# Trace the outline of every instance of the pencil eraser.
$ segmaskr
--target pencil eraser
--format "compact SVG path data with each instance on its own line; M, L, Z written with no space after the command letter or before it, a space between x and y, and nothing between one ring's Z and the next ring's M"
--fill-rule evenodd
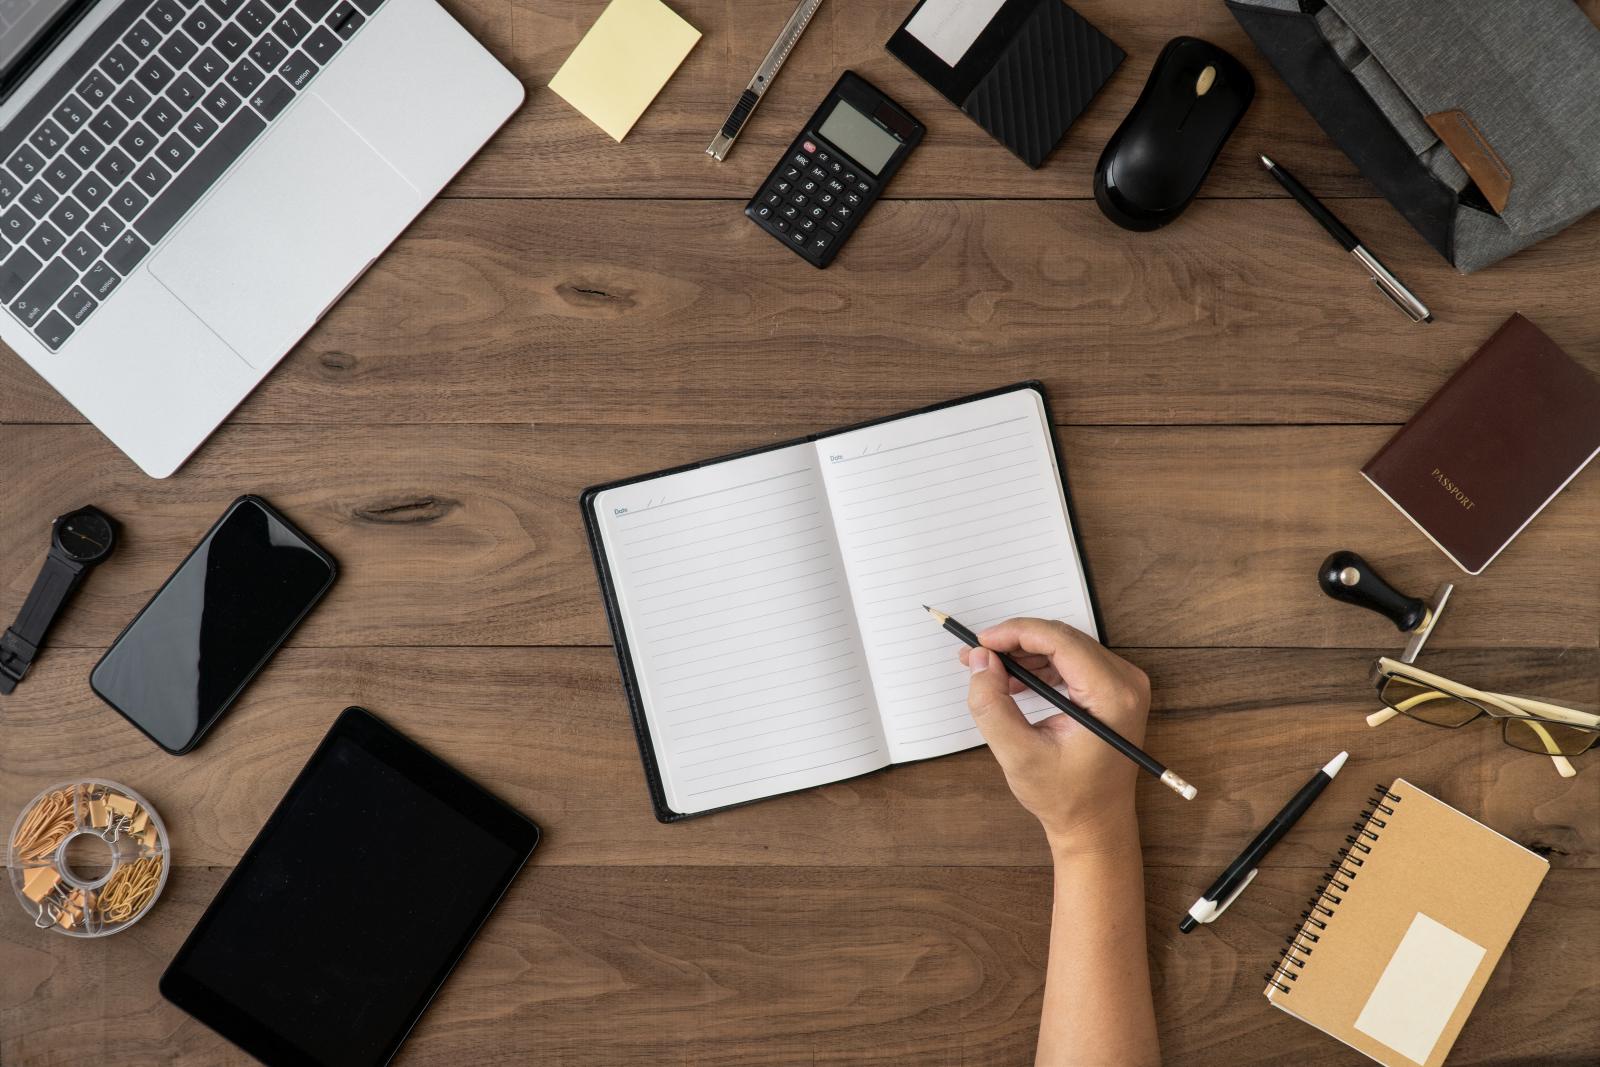
M1180 792L1184 799L1191 800L1197 796L1198 791L1196 787L1192 785L1186 784Z

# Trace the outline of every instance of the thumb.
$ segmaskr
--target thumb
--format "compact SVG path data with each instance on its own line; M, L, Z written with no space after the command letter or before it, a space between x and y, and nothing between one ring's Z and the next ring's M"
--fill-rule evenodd
M975 723L990 747L1004 765L1022 758L1039 739L1037 734L1009 693L1008 675L995 652L979 647L972 650L968 657L971 674L968 699L969 708Z

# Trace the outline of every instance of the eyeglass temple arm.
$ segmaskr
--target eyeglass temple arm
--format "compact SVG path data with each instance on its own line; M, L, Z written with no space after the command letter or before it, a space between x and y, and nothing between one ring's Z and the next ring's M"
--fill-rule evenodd
M1576 770L1568 759L1557 751L1558 747L1547 731L1535 720L1524 717L1523 721L1535 731L1550 752L1550 756L1559 775L1566 779L1576 776ZM1558 711L1570 711L1556 706L1521 698L1506 697L1498 694L1485 694L1499 697L1499 702L1526 712L1533 707ZM1401 713L1397 710L1386 706L1366 717L1369 727L1379 727ZM1446 694L1435 692L1414 697L1405 702L1408 707L1421 701Z

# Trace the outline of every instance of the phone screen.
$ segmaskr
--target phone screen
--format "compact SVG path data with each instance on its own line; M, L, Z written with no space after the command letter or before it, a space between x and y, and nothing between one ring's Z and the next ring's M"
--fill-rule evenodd
M336 571L332 559L262 501L247 496L235 502L116 641L93 670L90 683L95 692L170 753L190 750L330 586Z

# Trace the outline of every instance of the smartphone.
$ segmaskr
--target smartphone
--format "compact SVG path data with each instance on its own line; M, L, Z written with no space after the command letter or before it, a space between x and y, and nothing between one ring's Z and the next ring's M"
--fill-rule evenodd
M331 586L337 572L335 560L260 497L247 495L235 500L96 664L89 680L94 692L164 750L177 756L191 751Z

